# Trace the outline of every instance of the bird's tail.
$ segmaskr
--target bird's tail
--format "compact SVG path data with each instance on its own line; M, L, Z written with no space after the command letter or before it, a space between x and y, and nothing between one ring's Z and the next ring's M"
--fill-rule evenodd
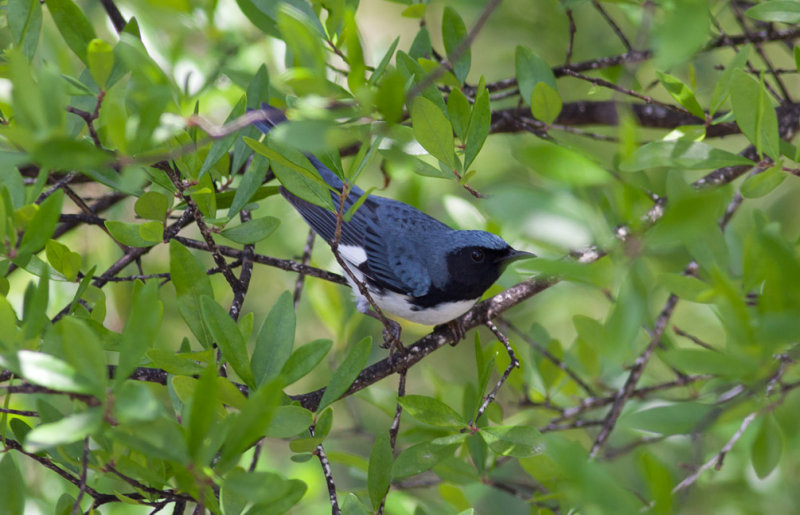
M276 126L287 121L286 117L282 111L266 103L262 103L260 110L266 118L262 121L253 122L253 125L266 134L270 132ZM304 154L315 168L326 183L336 189L341 191L343 184L340 178L314 156L310 154ZM360 196L364 191L354 185L351 190L356 196Z

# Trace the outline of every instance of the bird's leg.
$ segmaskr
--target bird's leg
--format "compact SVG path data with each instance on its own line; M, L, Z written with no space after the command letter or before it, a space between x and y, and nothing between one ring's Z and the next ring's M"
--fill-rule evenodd
M390 349L390 359L393 352L398 351L403 352L405 351L400 338L401 332L401 328L400 324L393 320L386 318L371 308L366 300L362 303L360 298L357 302L357 308L360 313L371 317L381 322L384 326L383 333L383 343L380 347Z
M441 328L449 331L453 340L450 343L451 346L456 346L465 336L466 331L459 317L446 323L436 326L433 330L437 330Z

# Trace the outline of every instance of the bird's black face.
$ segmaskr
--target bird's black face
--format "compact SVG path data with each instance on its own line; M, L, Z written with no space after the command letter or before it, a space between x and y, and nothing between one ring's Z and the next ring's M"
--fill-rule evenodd
M455 295L462 299L471 299L480 297L500 276L508 264L515 259L533 256L526 252L518 251L509 246L501 248L495 248L480 246L466 246L458 249L448 254L447 258L448 272L449 277L448 286L449 293Z

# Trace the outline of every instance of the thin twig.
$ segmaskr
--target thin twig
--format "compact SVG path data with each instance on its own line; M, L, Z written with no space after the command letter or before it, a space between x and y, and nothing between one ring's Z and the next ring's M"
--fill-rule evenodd
M660 343L663 332L678 302L678 296L670 294L664 307L655 322L651 335L651 341L635 362L624 385L618 392L606 418L602 429L596 438L590 453L590 457L595 457L612 432L624 405L633 393L639 380L655 349ZM686 266L684 273L691 274L697 270L697 264L693 262Z
M82 499L86 491L87 481L88 462L89 452L89 438L88 436L84 438L83 445L83 449L81 465L81 472L79 478L79 491L74 503L71 511L72 515L80 515L82 512L80 505Z
M116 31L119 33L124 29L127 23L119 10L115 4L113 0L100 0L101 3L109 16Z
M238 320L245 297L248 290L252 273L253 264L254 244L246 244L243 251L242 266L237 284L238 288L234 290L234 298L229 311L230 316L235 320ZM242 210L239 214L241 223L245 223L251 219L251 213L247 210ZM230 265L226 265L228 266L230 270Z
M307 266L291 260L286 260L260 254L253 254L253 262L288 271L305 274L305 275L321 279L338 284L347 285L346 279L340 275L313 267ZM206 251L210 250L209 246L204 242L179 236L173 238L187 247ZM244 251L221 245L217 245L217 249L223 256L242 259Z
M394 417L389 430L390 440L390 445L393 452L395 451L397 438L399 431L400 422L402 411L402 407L399 401L405 395L407 372L407 370L403 370L399 372L398 391L398 400ZM385 504L389 491L388 488L383 497L376 515L383 515L385 508Z
M500 0L489 0L473 26L463 40L458 44L449 57L449 63L457 61L461 56L471 45L492 13L500 5ZM412 99L433 84L447 71L447 66L441 65L427 75L409 91L406 97L406 102L409 106Z
M341 511L338 502L335 483L333 477L329 459L328 458L321 443L317 445L317 446L313 454L317 456L320 462L326 482L329 495L329 499L331 506L331 511L332 515L340 515ZM314 426L312 425L309 429L311 436L314 437Z
M472 419L469 424L472 428L488 407L490 403L494 400L499 390L505 382L514 368L519 368L520 364L518 359L517 359L508 339L491 320L487 320L484 324L493 332L500 342L504 344L509 356L510 362L508 366L490 393L486 395L473 420Z
M592 5L601 15L613 30L622 43L628 53L633 50L631 44L618 25L597 0L592 0Z
M315 238L315 232L312 230L309 231L303 253L301 257L301 264L305 266L309 264ZM296 310L302 293L306 273L300 272L296 280L293 295L293 301Z
M568 45L565 58L565 66L569 65L571 61L573 53L575 35L577 30L574 18L572 9L568 8L566 11L566 15L568 19L569 25L569 36Z
M503 326L514 332L527 343L546 358L563 371L590 396L595 396L596 394L592 388L585 382L569 367L561 360L510 322L500 316L497 321Z
M730 439L715 456L701 466L693 473L686 478L673 488L672 493L674 494L687 488L697 481L701 474L714 466L718 470L721 468L724 458L728 452L730 452L749 426L756 418L758 412L750 412L743 420L740 426Z

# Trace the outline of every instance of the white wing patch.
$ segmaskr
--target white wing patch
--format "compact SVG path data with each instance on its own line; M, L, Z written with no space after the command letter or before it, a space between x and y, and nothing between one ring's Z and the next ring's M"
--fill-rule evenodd
M346 261L356 266L359 266L367 261L367 254L363 247L352 245L346 245L340 244L338 247L338 251L341 257Z

